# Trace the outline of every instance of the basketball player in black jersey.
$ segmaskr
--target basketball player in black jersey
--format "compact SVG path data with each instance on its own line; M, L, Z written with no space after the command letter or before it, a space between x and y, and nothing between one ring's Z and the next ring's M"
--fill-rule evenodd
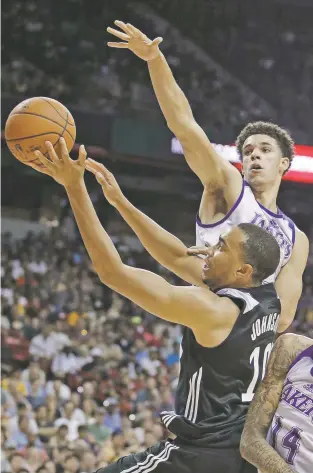
M115 21L116 28L107 28L108 32L114 36L115 41L107 43L109 47L127 49L146 62L156 97L169 128L181 143L187 163L201 181L204 189L197 220L197 244L203 245L204 241L216 243L217 239L211 234L220 234L224 226L231 226L235 223L252 222L254 218L259 220L259 225L277 235L277 241L282 247L282 259L277 276L275 286L281 300L282 310L278 329L282 333L292 322L302 290L302 276L308 256L308 239L277 207L276 201L282 177L290 168L293 157L293 143L288 133L275 124L262 122L250 123L242 130L237 140L237 148L243 163L244 182L238 170L218 154L195 119L187 99L178 85L164 56L159 48L162 38L151 40L143 33L132 25L121 21ZM156 237L152 235L145 246L157 261L162 260L162 264L185 280L174 255L169 251L165 254L159 248ZM245 202L244 189L250 188L255 199L256 211L251 219L251 202ZM288 221L287 228L279 228L283 220ZM290 231L289 224L293 227L291 238L286 234ZM242 211L238 219L239 207ZM235 209L237 213L236 219L234 215Z
M256 388L262 379L272 347L279 319L280 303L273 284L261 285L262 281L277 267L280 255L279 247L274 237L261 228L251 224L241 224L221 237L217 245L201 250L205 259L187 256L187 249L181 241L169 234L155 223L155 231L165 232L182 265L189 269L198 286L182 287L172 286L155 273L124 265L109 236L101 225L88 194L84 181L86 158L85 148L81 146L78 161L71 161L63 137L60 141L61 154L59 159L51 143L46 142L50 160L37 151L37 155L44 167L32 164L33 168L52 177L65 188L87 251L102 282L158 317L184 326L180 374L175 403L175 412L165 412L160 415L164 424L177 438L163 441L143 452L130 455L99 471L103 473L147 473L153 471L157 473L240 473L255 470L240 457L239 446L247 410ZM109 173L96 173L96 177L104 188L115 178Z

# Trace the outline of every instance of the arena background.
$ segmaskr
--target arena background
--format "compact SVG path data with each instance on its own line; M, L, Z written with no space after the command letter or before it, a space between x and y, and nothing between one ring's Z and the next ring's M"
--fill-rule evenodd
M313 5L310 0L265 0L259 4L245 0L177 1L114 2L69 0L3 0L2 7L2 263L1 269L2 324L2 447L1 472L8 473L90 473L130 451L137 451L153 444L166 434L159 423L158 412L172 408L178 372L180 328L160 321L100 284L81 242L63 189L48 178L19 163L8 152L3 137L4 124L10 110L24 98L41 95L55 98L69 107L75 118L78 132L73 157L80 143L84 143L90 156L103 162L114 172L122 188L133 203L189 245L195 242L195 216L201 196L201 185L186 164L178 142L170 133L160 112L149 79L146 64L126 50L111 50L106 46L109 36L105 30L116 19L132 22L150 37L163 36L162 48L179 83L189 99L196 118L225 159L238 160L232 146L239 131L248 121L260 119L272 120L289 129L297 145L297 157L280 190L279 205L310 238L311 246L302 295L292 331L313 336L313 185L313 31L312 27ZM87 175L87 184L100 217L127 263L157 271L170 281L183 284L150 258L116 212L106 203L98 185Z

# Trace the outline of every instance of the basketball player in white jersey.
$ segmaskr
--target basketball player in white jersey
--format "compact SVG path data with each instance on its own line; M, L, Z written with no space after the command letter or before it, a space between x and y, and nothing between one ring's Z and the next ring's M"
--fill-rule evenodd
M240 223L253 223L266 229L276 237L281 249L281 260L275 273L269 280L276 280L276 289L281 299L282 311L278 331L283 331L292 323L302 288L302 276L308 256L308 238L295 227L294 223L277 208L276 200L282 177L288 171L294 155L293 142L287 132L276 125L262 122L252 123L245 127L237 139L237 148L242 159L244 181L236 168L219 156L201 128L196 122L187 99L175 80L164 56L158 48L163 38L157 38L152 41L139 30L130 24L117 21L115 23L120 29L107 28L108 32L119 38L123 42L108 42L109 47L130 49L135 55L147 62L151 79L157 99L170 129L180 141L188 164L201 181L204 187L196 228L197 245L215 245L219 236L231 227ZM160 247L157 241L157 235L152 235L145 246L152 256L166 267L187 281L174 255L169 250L164 257L164 247Z
M250 406L241 440L241 453L243 457L258 468L261 473L312 473L313 469L313 340L303 336L290 334L280 336L274 346L264 380L256 392Z

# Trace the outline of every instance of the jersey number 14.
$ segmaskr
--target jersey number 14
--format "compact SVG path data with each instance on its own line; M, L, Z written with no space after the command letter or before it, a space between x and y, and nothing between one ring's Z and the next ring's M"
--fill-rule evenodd
M265 348L263 355L260 346L256 347L252 352L250 356L250 365L253 364L253 376L251 381L246 392L242 394L242 402L251 402L254 396L256 386L258 382L263 380L266 371L266 367L274 344L270 342Z

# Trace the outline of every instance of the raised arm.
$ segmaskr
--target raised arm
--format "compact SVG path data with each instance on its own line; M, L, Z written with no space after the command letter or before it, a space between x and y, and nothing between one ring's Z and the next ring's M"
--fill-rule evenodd
M86 155L82 149L78 161L71 161L64 140L60 138L61 159L59 159L50 143L48 147L51 162L39 152L35 153L45 167L44 172L50 175L58 182L64 185L83 241L97 273L103 283L131 300L149 312L169 321L182 324L191 328L199 342L209 346L216 334L229 328L224 325L233 322L238 315L239 309L233 302L226 298L221 298L207 288L191 287L176 287L171 285L159 276L151 272L127 266L122 261L111 239L100 223L87 191L83 178ZM200 272L203 264L195 258L190 259ZM32 164L34 168L42 172L42 168ZM222 315L228 313L227 322Z
M184 280L192 284L202 287L206 287L202 280L202 260L198 260L187 255L187 248L182 241L168 232L146 215L130 203L123 194L114 176L101 164L91 159L87 159L86 168L95 175L102 188L104 194L109 203L115 207L126 222L133 230L145 248L155 260Z
M268 365L265 377L258 389L250 406L246 420L240 446L241 456L258 468L260 472L265 473L296 473L273 448L266 440L267 433L278 405L283 387L284 382L290 366L298 354L313 343L309 338L292 334L286 334L279 337L274 346Z
M302 282L303 273L305 269L307 261L309 249L309 244L308 239L304 233L297 230L295 242L291 257L285 267L281 270L275 283L275 287L281 300L281 312L278 329L279 332L283 332L289 327L293 320L296 312L298 302L302 292L303 283Z
M157 38L152 41L138 29L131 25L116 20L115 24L124 31L108 28L108 32L123 40L123 43L109 42L109 47L126 48L147 62L151 79L156 96L168 126L181 142L187 162L190 167L200 179L204 187L214 191L222 190L228 207L231 207L238 197L242 186L242 179L239 172L228 162L218 155L204 132L194 119L191 108L185 95L176 82L169 66L164 56L160 51L158 47L163 38Z

